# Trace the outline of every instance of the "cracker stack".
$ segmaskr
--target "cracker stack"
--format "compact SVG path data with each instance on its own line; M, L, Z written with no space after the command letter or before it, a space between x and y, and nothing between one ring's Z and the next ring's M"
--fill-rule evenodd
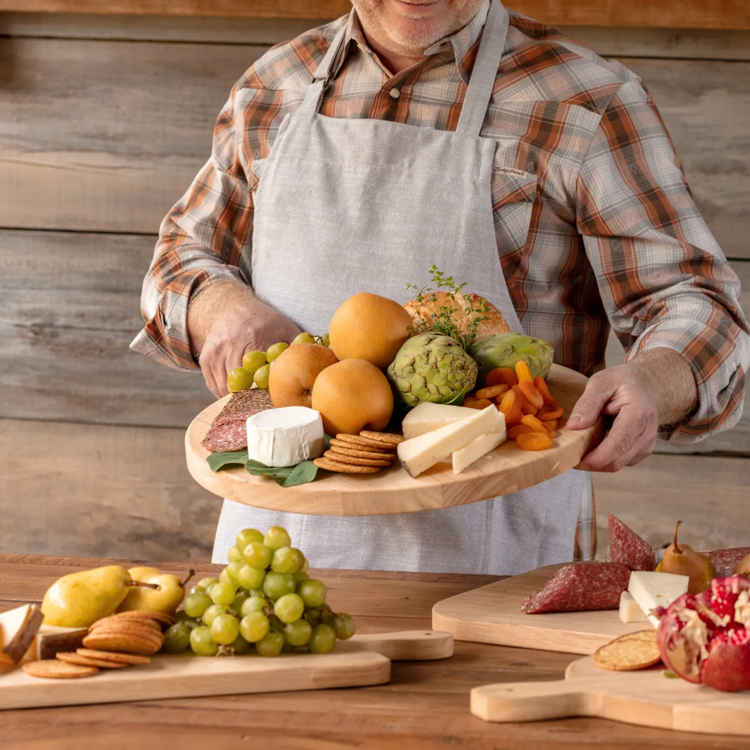
M314 460L314 464L322 469L333 472L349 474L373 474L392 464L396 457L397 446L405 439L401 435L368 431L363 431L358 435L337 434L335 438L331 440L330 448L324 453L323 457Z

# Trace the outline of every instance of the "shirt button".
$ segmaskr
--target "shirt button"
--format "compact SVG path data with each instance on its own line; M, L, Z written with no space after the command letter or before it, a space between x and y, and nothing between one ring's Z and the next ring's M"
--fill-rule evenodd
M392 88L389 93L390 93L391 98L396 99L400 98L400 90L397 88Z

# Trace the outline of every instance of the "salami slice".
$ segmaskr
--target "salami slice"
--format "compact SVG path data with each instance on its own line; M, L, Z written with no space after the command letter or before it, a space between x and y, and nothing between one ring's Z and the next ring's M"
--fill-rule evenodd
M711 551L702 553L707 556L714 566L716 577L721 578L732 576L734 567L747 556L750 555L750 547L743 547Z
M236 421L224 423L211 428L204 439L203 443L207 448L213 452L228 452L241 450L247 447L247 436L246 419L242 419Z
M617 563L598 562L600 563L582 563L566 565L558 571L537 591L522 602L521 611L526 614L537 614L553 612L615 609L619 607L621 593L627 589L631 571L627 566Z
M259 389L250 389L234 393L222 410L214 419L202 443L205 447L214 452L228 452L240 450L247 446L246 422L247 418L259 412L273 407L268 391Z
M609 550L611 562L623 564L633 571L653 571L655 567L655 553L649 544L610 512L609 514Z

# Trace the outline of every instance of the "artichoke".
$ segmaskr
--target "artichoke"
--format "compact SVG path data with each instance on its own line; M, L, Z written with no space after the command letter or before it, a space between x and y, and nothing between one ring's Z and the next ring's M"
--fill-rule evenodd
M401 398L408 406L413 407L421 402L448 403L472 389L476 383L477 373L477 364L456 339L437 333L427 333L409 338L400 349L387 371L388 376Z
M475 360L479 368L478 387L484 387L488 373L495 368L505 367L514 368L518 361L523 360L527 363L533 376L541 375L545 379L549 373L553 358L553 347L545 341L516 333L510 332L486 336L476 341L469 347L468 352Z

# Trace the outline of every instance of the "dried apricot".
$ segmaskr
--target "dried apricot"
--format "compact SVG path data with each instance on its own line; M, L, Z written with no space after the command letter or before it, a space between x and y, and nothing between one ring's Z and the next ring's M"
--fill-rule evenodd
M519 424L508 429L507 432L507 436L509 440L515 440L519 435L523 434L527 434L535 432L535 430L527 425L523 424Z
M546 404L537 412L536 416L542 421L556 420L563 416L563 409L557 404L552 405Z
M491 401L487 399L481 399L474 396L466 396L463 402L463 406L470 408L476 409L480 410L492 405Z
M516 443L521 449L533 451L546 449L551 447L552 443L551 439L548 434L544 433L533 432L521 434L516 438Z
M504 368L495 368L488 373L485 384L488 387L501 384L505 384L510 387L518 383L518 379L515 372L512 368L502 367Z
M534 386L540 393L545 404L556 404L557 402L554 396L552 396L544 379L540 376L536 376L533 381Z
M538 410L544 405L544 402L541 393L536 388L533 383L525 380L519 382L519 388L527 400Z
M519 360L515 366L515 372L518 378L519 383L524 380L533 384L533 378L527 364L524 360Z
M499 410L504 414L506 420L506 424L519 421L522 415L521 408L521 402L519 397L515 390L512 388L503 395L502 400L499 406Z
M477 391L476 394L476 398L481 399L493 399L503 394L508 391L510 387L506 384L499 384L492 386L486 387Z
M550 431L546 428L542 421L539 420L536 416L530 415L525 415L522 419L522 423L532 428L536 432L547 434L549 435Z

